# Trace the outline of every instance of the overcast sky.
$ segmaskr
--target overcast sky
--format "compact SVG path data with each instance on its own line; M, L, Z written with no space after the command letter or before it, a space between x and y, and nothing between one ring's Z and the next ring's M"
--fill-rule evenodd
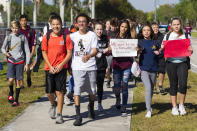
M154 10L154 0L128 0L130 3L131 1L131 4L137 9L145 11L143 12L148 12ZM165 3L172 4L177 3L180 1L178 0L155 0L157 1L157 5L158 5L167 4ZM48 3L50 3L54 0L44 0ZM82 1L84 0L80 0Z

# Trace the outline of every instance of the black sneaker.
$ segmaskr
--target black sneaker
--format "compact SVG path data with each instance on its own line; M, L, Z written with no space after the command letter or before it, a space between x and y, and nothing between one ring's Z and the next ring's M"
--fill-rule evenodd
M106 86L108 88L110 88L110 81L107 81Z
M73 92L69 92L67 95L67 97L71 100L69 101L74 101L73 96Z
M75 126L80 126L82 122L82 117L80 115L76 115L76 119L73 124Z
M91 107L89 103L88 108L88 117L92 119L95 119L95 116L94 107Z
M153 89L153 94L158 94L159 92L155 89Z
M163 88L159 88L161 95L166 95L168 93L164 91Z
M120 110L121 108L120 101L122 100L120 98L116 98L116 105L115 105L117 110Z
M31 79L27 79L27 83L28 87L31 87L32 84Z
M19 88L23 89L26 87L22 86Z

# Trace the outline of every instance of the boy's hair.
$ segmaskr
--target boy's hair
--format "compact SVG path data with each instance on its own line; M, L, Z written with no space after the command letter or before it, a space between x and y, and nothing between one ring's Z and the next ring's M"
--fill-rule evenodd
M58 20L62 25L62 20L60 16L56 14L57 15L52 15L50 19L51 19L50 24L52 21L53 20Z
M17 21L15 20L11 22L11 28L16 27L20 27L20 23Z
M118 26L118 22L119 23L117 18L112 18L110 21L110 25L116 27Z
M160 25L156 22L154 22L150 25L152 26L155 25L159 26Z
M51 12L49 18L48 22L51 22L51 17L59 14L55 13L56 12Z
M90 20L89 16L83 13L79 14L76 18L76 22L77 21L79 17L85 17L87 21L88 24L90 21Z
M97 25L101 25L103 29L103 27L104 27L102 22L100 21L96 21L94 24L94 30L96 26Z
M27 21L28 19L27 15L24 14L20 16L20 20L23 18L25 18Z

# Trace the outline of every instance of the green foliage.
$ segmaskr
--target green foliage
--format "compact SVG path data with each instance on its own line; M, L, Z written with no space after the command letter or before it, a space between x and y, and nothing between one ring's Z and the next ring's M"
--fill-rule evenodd
M0 5L0 12L3 12L4 11L4 7L1 3Z

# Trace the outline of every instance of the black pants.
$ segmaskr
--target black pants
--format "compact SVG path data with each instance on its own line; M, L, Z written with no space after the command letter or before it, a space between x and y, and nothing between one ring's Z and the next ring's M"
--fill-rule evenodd
M102 102L103 92L103 87L105 75L106 71L104 70L97 70L97 91L98 99L98 103L101 103Z
M167 73L169 78L170 86L170 94L171 96L175 96L177 95L177 91L178 91L182 94L186 94L187 89L187 85L188 71L188 66L186 62L180 63L175 63L167 62L166 69L167 67ZM179 88L178 90L178 86L179 84Z

